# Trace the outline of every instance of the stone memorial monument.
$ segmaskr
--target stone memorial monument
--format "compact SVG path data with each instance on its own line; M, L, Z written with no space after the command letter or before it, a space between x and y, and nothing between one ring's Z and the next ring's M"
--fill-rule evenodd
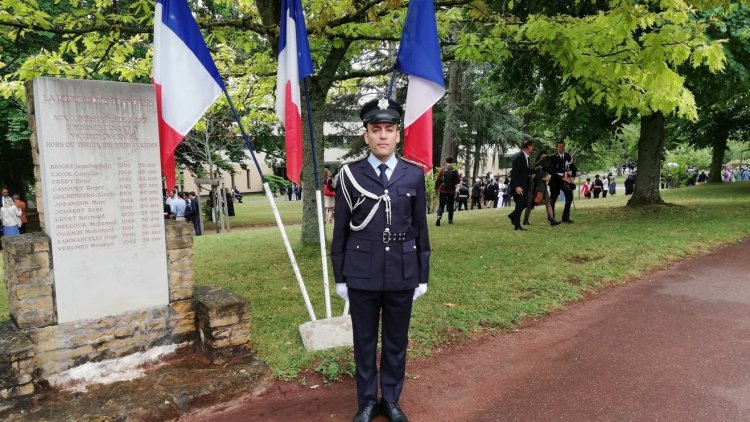
M3 238L5 279L8 290L11 321L0 323L0 398L28 394L56 374L88 362L116 358L162 345L188 344L202 337L202 349L213 359L220 359L222 347L234 351L247 348L249 329L249 304L234 295L208 289L202 299L193 295L193 228L191 224L164 220L155 89L153 85L112 82L37 78L26 88L38 208L43 232Z
M58 323L106 316L154 306L165 305L169 303L156 103L153 87L149 85L38 78L34 82L34 104L40 174L41 219L44 230L51 239L52 257L55 264L55 286Z

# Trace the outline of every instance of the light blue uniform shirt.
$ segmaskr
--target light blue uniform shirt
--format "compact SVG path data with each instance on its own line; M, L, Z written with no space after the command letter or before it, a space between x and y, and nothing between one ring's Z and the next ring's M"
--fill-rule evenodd
M395 154L393 154L385 163L388 167L386 170L386 176L389 180L398 162ZM378 167L383 163L377 158L374 155L370 154L367 159L370 164L373 168L378 176L380 176L380 170Z

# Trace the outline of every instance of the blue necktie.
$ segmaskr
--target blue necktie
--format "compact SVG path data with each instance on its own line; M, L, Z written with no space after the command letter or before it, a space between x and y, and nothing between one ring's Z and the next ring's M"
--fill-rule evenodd
M386 171L388 168L387 164L382 163L378 167L380 171L379 178L383 187L386 187L388 182L388 177L387 179Z

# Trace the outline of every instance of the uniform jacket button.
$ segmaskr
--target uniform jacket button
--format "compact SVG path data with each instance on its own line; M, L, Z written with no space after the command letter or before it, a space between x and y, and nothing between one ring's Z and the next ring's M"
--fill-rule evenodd
M387 252L390 251L390 247L385 247L385 251Z

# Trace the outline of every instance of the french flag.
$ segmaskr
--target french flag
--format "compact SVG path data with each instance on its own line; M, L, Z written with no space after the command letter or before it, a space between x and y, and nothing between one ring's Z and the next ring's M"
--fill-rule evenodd
M154 40L153 79L156 89L162 171L166 180L167 190L175 186L175 159L174 152L177 146L224 90L224 83L215 65L186 0L157 0L154 21Z
M276 104L276 114L285 127L285 142L287 157L287 179L299 184L303 161L303 145L300 92L299 81L304 78L313 74L313 69L301 0L282 0L280 25L279 52L277 71Z
M441 56L433 0L411 0L409 6L396 63L396 71L409 75L404 117L405 136L404 145L404 157L424 164L426 173L432 168L433 132L432 107L445 93Z

